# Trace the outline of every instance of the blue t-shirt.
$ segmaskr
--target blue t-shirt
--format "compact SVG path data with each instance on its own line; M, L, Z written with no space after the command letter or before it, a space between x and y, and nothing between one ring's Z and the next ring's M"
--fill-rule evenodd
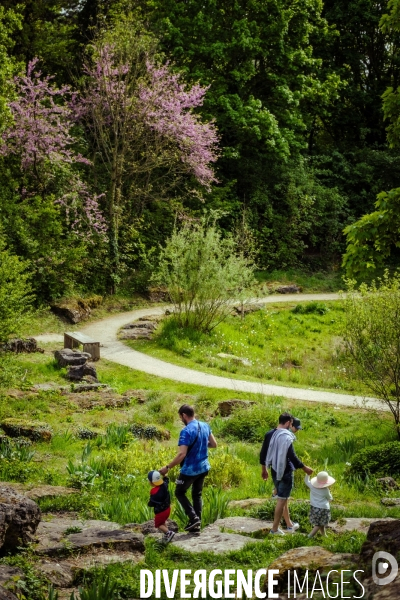
M182 430L179 439L178 446L184 445L189 447L194 441L198 433L198 437L195 443L191 449L189 449L187 457L185 459L183 467L181 467L181 473L185 475L192 476L206 472L210 470L210 465L208 459L208 440L211 430L208 424L194 419ZM198 426L200 425L199 434L198 431Z

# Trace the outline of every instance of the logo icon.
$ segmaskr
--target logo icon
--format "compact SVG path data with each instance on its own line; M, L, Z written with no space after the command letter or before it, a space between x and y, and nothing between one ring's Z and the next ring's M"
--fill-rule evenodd
M398 564L394 556L387 552L383 551L379 551L374 554L372 562L372 577L375 584L380 585L386 585L392 582L396 577L398 573ZM385 576L383 575L388 574Z

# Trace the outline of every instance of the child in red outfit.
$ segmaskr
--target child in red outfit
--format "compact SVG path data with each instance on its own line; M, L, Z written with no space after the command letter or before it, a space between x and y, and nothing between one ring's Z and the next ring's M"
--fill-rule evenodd
M169 480L168 476L163 478L159 472L154 470L148 473L148 479L151 485L149 506L154 508L155 518L155 527L164 533L163 543L170 543L176 533L168 529L166 522L170 515L171 510L170 506L171 502L170 496L168 488Z

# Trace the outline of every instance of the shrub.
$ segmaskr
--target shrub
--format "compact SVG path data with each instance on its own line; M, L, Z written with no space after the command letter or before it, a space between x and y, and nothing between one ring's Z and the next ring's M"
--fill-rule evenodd
M239 408L234 412L232 416L227 419L224 424L219 425L221 436L231 436L241 441L258 442L262 441L267 431L276 426L277 418L277 413L276 408L263 404L259 404L246 408Z
M363 283L357 291L354 286L354 282L348 282L348 292L344 302L345 314L345 319L343 327L343 334L348 366L353 377L367 387L391 412L394 419L398 437L400 440L400 414L399 410L400 398L400 363L399 358L400 336L400 273L390 278L387 271L383 277L369 286Z
M214 485L220 488L226 488L240 485L245 480L246 476L247 464L242 460L236 456L223 451L218 451L210 453L210 461L211 469L208 476L206 477L205 484L208 486Z
M231 313L231 297L239 297L253 282L253 267L251 260L245 257L242 252L238 252L236 241L229 235L223 238L216 227L215 222L210 225L205 219L200 222L186 222L180 231L175 230L161 254L158 272L155 278L156 282L166 285L174 307L175 317L181 326L190 327L198 331L210 332Z
M5 247L4 241L0 237L0 341L6 341L11 334L18 334L21 326L28 316L33 297L31 294L31 288L27 271L28 262L21 262L19 257L11 254Z
M329 310L325 303L321 302L317 302L313 301L315 302L304 303L296 305L292 310L293 313L298 314L308 314L312 313L322 315L326 314Z
M351 465L348 470L351 475L359 475L364 478L369 474L375 474L383 477L396 475L400 475L400 442L395 441L365 448L356 453L351 460Z
M154 425L147 425L139 423L135 423L130 426L130 431L135 437L147 439L167 440L170 439L170 432Z

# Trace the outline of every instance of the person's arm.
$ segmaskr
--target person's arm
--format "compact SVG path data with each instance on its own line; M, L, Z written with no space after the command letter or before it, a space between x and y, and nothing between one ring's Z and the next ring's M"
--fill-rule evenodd
M312 488L312 484L311 483L309 474L306 474L304 478L304 482L307 487L311 489Z
M175 466L181 463L186 456L188 448L188 446L186 445L182 445L180 446L179 446L177 455L175 456L173 460L169 462L166 466L160 469L159 470L160 474L165 476L168 472L170 470Z
M288 460L292 463L295 469L302 469L306 474L311 475L313 471L310 467L306 466L297 456L294 450L293 445L294 444L291 444L288 450L287 456Z
M267 456L270 439L270 437L267 432L264 438L263 444L260 453L260 463L262 466L262 470L261 475L262 479L266 481L267 480L269 475L268 472L266 465L266 458Z
M211 448L216 448L217 446L217 442L213 434L211 433L210 432L208 439L208 447Z

